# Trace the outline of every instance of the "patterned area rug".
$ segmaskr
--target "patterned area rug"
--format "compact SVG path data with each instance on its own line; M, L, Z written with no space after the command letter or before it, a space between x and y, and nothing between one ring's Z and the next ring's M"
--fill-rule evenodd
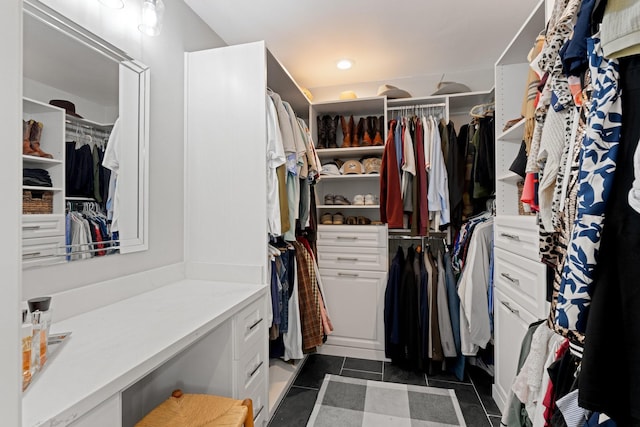
M323 382L307 427L349 427L353 426L376 427L407 426L405 427L466 426L457 397L453 390L366 380L332 375L326 375Z

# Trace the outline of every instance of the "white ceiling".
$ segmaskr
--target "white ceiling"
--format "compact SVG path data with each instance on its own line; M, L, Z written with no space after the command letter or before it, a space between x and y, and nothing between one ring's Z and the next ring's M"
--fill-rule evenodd
M269 48L302 87L315 88L366 82L385 81L438 75L456 72L490 69L539 0L328 0L317 2L302 0L184 0L228 45L265 39ZM349 58L355 61L354 67L347 71L338 70L334 64L341 58Z

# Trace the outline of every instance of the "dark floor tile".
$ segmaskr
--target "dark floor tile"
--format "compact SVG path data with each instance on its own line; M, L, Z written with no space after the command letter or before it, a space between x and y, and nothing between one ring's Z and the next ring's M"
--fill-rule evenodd
M332 374L339 375L344 361L344 357L329 356L325 355L313 354L308 356L303 366L294 383L294 385L319 389L326 374Z
M465 369L465 374L463 379L461 380L454 374L450 372L443 371L439 369L435 369L427 373L427 377L430 382L432 379L441 381L445 381L466 383L470 384L470 379Z
M501 424L501 417L495 416L489 416L489 419L493 427L499 427Z
M490 426L489 421L474 388L472 384L464 384L457 382L451 382L429 379L429 386L455 390L466 424L470 427L486 427Z
M493 377L481 369L470 367L469 371L469 375L478 393L488 415L492 415L501 416L501 413L492 396Z
M351 358L347 357L345 360L344 367L346 369L358 370L363 371L378 373L383 373L382 368L383 362L381 361L363 359Z
M314 406L319 390L315 390L311 389L292 386L272 417L268 426L271 427L296 427L305 426L313 410Z
M369 380L378 381L382 381L382 373L376 373L360 371L345 369L343 369L341 375L342 376L362 379Z
M427 386L424 373L411 371L403 369L389 362L385 362L384 365L383 381L389 382L422 386Z

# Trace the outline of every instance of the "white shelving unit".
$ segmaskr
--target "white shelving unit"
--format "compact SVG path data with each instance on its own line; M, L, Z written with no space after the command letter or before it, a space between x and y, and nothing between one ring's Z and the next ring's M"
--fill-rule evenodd
M520 117L522 103L529 67L527 56L545 25L545 1L540 0L527 20L513 39L495 65L495 114L496 132L496 215L494 232L495 252L494 284L496 289L494 304L495 375L492 395L499 407L504 409L513 380L517 372L519 346L530 324L536 320L546 317L547 305L545 301L546 287L546 268L539 260L539 250L538 233L535 215L518 215L518 184L523 178L508 170L519 151L524 131L524 120L520 121L504 132L500 131L508 121Z
M56 256L64 242L65 231L64 227L65 171L64 125L65 111L60 108L31 99L23 98L23 121L34 120L43 124L40 142L40 148L45 152L52 155L52 159L28 155L22 155L23 168L34 168L46 170L50 175L53 187L23 186L22 189L34 192L51 192L53 197L52 213L43 214L22 214L22 251L23 267L43 265L59 262L63 259Z

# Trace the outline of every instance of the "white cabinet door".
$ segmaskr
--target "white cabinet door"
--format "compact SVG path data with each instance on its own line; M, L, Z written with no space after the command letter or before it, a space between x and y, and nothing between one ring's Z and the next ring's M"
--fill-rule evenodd
M320 269L328 312L334 327L334 332L327 338L327 344L376 350L384 350L384 323L383 319L384 295L386 284L386 273L377 271L340 270L334 269Z
M69 425L69 427L118 427L122 425L121 404L121 395L118 393L105 401Z
M493 398L503 411L505 402L517 371L519 357L522 340L530 324L536 321L536 318L498 290L495 293L494 315L495 361L495 373Z

